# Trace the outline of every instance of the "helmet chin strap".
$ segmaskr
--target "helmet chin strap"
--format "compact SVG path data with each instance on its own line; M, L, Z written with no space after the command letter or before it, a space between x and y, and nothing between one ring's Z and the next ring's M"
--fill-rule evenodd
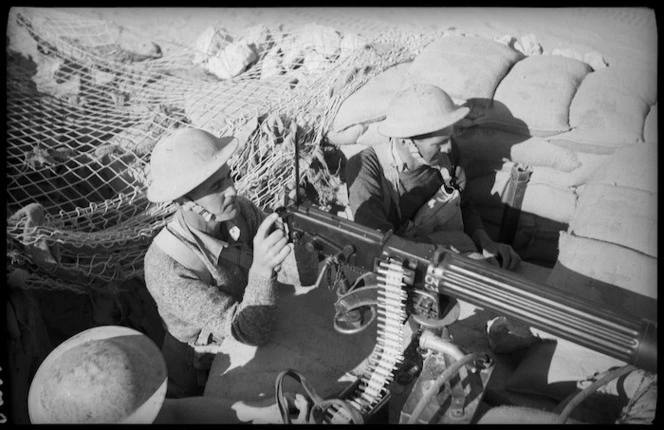
M202 206L190 198L185 196L186 201L182 203L183 208L191 210L197 213L203 217L206 222L216 221L216 219L214 215Z
M216 217L210 212L202 206L193 200L185 196L184 198L186 199L181 205L186 209L191 210L197 213L203 217L206 222L216 221ZM239 227L231 220L226 221L228 233L233 240L237 241L241 233Z

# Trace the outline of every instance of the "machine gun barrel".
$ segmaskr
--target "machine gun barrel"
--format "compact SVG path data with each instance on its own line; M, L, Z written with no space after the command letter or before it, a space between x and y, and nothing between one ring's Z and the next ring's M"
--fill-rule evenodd
M438 266L430 266L427 280L437 287L437 291L524 321L532 326L648 371L656 372L657 362L657 326L653 322L630 315L569 294L546 284L529 280L506 270L488 267L481 262L447 252Z
M415 285L424 284L426 289L463 300L477 306L489 309L520 320L546 332L652 372L657 371L657 323L569 293L548 285L458 254L436 245L418 243L387 233L365 227L353 222L310 207L301 206L289 211L291 236L309 243L311 250L326 256L335 255L351 246L355 250L341 262L353 265L367 271L373 271L378 259L395 258L405 262L415 271Z

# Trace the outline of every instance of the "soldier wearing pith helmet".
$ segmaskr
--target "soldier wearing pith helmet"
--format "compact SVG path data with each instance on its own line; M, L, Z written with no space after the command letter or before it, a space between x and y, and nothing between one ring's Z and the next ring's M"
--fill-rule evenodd
M214 354L218 353L223 339L229 337L249 345L261 345L267 342L274 326L277 295L276 270L283 264L296 264L291 254L292 246L281 229L275 228L277 213L267 214L248 199L238 195L229 162L241 144L232 136L218 137L202 129L188 127L171 130L155 146L151 155L147 197L153 203L173 203L177 210L171 220L154 239L145 256L145 280L147 288L155 301L167 332L162 347L169 373L168 397L185 397L202 395ZM307 285L311 280L301 279Z
M468 191L459 148L454 139L455 129L469 113L469 107L457 104L442 88L424 83L416 83L406 87L396 93L387 105L386 118L378 126L378 131L385 139L351 157L346 166L350 209L355 221L361 224L386 231L391 230L397 234L416 241L452 246L457 250L474 258L481 259L508 269L514 269L521 259L509 245L495 242L488 235L479 214L473 205Z

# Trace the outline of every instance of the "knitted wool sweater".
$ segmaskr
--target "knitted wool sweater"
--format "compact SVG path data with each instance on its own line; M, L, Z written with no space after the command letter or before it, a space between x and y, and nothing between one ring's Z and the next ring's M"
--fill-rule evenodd
M251 345L262 345L268 341L274 322L276 307L276 277L267 278L221 258L212 273L216 286L201 281L192 270L180 264L153 242L145 255L145 278L146 286L156 302L159 313L168 331L176 338L182 342L193 345L203 329L210 330L215 344L221 343L225 337L230 336L240 342ZM267 215L247 199L238 198L239 214L247 223L249 231L249 237L253 238L258 227ZM295 259L286 259L294 264Z

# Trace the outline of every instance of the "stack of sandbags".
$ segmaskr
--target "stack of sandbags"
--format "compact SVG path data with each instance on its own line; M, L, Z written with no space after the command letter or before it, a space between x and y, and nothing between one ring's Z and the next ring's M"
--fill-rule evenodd
M657 322L657 138L651 141L620 146L598 170L587 180L584 192L578 197L577 208L567 230L561 233L558 260L548 276L546 283L572 295L591 300L597 304L598 309L609 308L620 314L630 314ZM626 363L539 330L534 329L535 334L546 340L529 348L506 383L508 390L520 393L545 396L562 403L600 373L621 367ZM593 413L593 422L598 423L625 421L625 417L636 422L644 418L652 419L656 402L656 374L635 370L601 387L583 402ZM640 391L646 387L648 394L654 385L655 398L650 394L641 397Z
M549 55L537 55L524 58L516 63L498 85L492 102L481 117L477 118L475 124L531 136L548 136L561 133L571 129L568 120L570 105L581 83L592 68L585 62L563 56Z
M456 137L466 165L469 188L484 220L489 233L495 240L499 237L504 194L512 166L517 163L532 171L521 206L522 215L513 244L524 259L553 266L558 256L558 232L566 230L577 209L577 200L590 176L607 162L613 151L624 144L657 140L656 75L646 70L607 67L604 61L589 61L595 57L556 50L542 56L542 50L531 50L529 57L509 45L488 39L447 33L426 47L411 63L401 64L379 75L347 99L341 106L327 138L334 145L354 145L352 151L344 151L349 156L367 146L372 146L387 139L377 132L377 125L383 120L390 98L400 89L417 81L437 85L449 93L458 104L465 104L472 109L468 117L458 124Z
M645 141L643 136L645 121L651 107L657 102L657 87L656 72L642 68L609 67L593 71L585 77L573 99L569 109L569 122L572 129L568 132L559 134L552 138L553 143L579 151L597 153L611 153L622 145Z
M520 223L513 245L524 259L552 264L556 262L557 242L555 228L566 227L574 216L578 197L583 191L585 182L599 167L606 163L611 153L620 145L643 141L646 133L656 136L656 106L646 129L645 118L656 99L656 90L651 74L637 71L631 76L621 69L600 68L596 70L580 59L561 55L533 55L517 62L497 86L492 105L472 121L474 126L461 131L457 139L468 164L471 187L490 234L497 238L499 230L495 217L496 210L486 209L502 207L502 200L509 177L510 162L527 166L533 171L521 207L524 214L535 216L539 227L528 230ZM641 84L621 82L640 79Z
M375 125L384 119L389 101L396 93L409 84L409 71L412 63L408 62L392 66L374 77L356 91L341 104L326 136L328 142L334 145L343 146L358 144L364 147L369 146L375 143L375 139L367 139L366 133L376 134Z
M411 70L412 79L416 82L428 83L442 88L454 99L469 101L473 110L478 112L490 106L497 88L512 66L524 57L522 53L507 45L493 40L479 37L456 35L452 34L441 38L427 46L414 60Z
M377 132L377 124L384 119L388 104L394 94L413 83L429 83L443 88L459 104L467 104L471 109L470 117L480 115L490 103L497 86L515 62L523 58L523 54L507 45L485 38L459 35L447 32L440 39L425 47L413 61L394 65L367 82L341 104L326 136L328 142L341 147L348 156L366 147L372 146L386 139Z
M579 198L577 209L567 231L562 233L559 242L559 257L550 275L548 284L586 296L600 303L615 306L624 311L647 317L656 318L657 282L657 145L650 143L638 143L624 146L617 149L606 164L596 171L586 184L584 192Z
M559 232L566 229L576 210L578 195L578 187L583 185L597 168L606 162L608 155L578 153L555 145L539 137L528 137L489 128L473 127L465 130L456 138L466 163L465 167L469 190L484 222L488 233L496 241L499 237L505 198L512 170L517 167L531 171L520 206L521 213L512 245L522 259L551 267L557 260Z
M557 234L567 226L575 210L577 197L575 187L584 181L597 160L581 160L573 151L550 143L544 138L569 130L568 115L571 102L583 78L593 69L584 62L567 57L534 55L517 61L497 86L492 102L473 121L474 126L461 132L457 139L465 159L469 161L468 172L470 187L489 232L497 240L499 235L501 218L495 216L504 207L503 200L514 162L532 171L520 208L522 213L512 245L524 260L553 265L557 257Z

